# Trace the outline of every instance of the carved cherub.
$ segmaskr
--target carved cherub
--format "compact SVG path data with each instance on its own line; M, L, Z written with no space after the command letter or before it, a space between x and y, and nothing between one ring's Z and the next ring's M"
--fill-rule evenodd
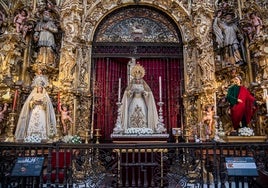
M69 125L73 123L73 121L70 115L69 115L71 112L66 105L61 105L61 102L59 105L59 110L61 114L61 121L63 128L63 134L66 135L68 134L68 129L69 131L70 127Z
M214 113L214 107L210 105L209 105L205 108L204 115L204 116L202 120L203 123L208 125L208 129L207 132L210 136L212 132L213 117Z
M5 102L3 108L1 105L0 108L0 135L2 132L2 130L4 126L3 127L3 122L5 118L5 114L4 114L7 110L8 104L6 103Z
M255 35L254 35L255 37L259 35L262 27L262 22L261 18L257 16L255 12L254 12L250 14L250 17L253 28L255 31Z
M4 107L0 106L0 124L4 119L4 114L7 110L8 104L6 103L4 103Z
M23 31L23 28L25 23L27 19L28 14L26 10L23 9L21 10L20 11L14 18L14 21L16 28L17 33L19 33Z

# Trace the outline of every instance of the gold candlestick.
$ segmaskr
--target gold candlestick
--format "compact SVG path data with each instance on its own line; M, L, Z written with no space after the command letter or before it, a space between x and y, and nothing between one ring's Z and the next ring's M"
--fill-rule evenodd
M181 136L181 128L173 128L172 131L172 133L175 138L175 143L179 143L179 136ZM177 147L176 148L176 158L178 158L179 151Z
M86 145L88 142L89 137L90 139L89 130L90 129L86 129L85 141Z
M178 140L179 136L177 133L174 135L175 139L175 143L179 143L179 142Z
M6 138L5 142L14 142L15 140L14 133L13 135L15 127L14 121L15 123L15 118L16 114L15 112L11 112L9 115L10 117L8 123L9 126L7 134L8 137Z
M56 124L56 131L57 131L55 136L54 141L58 141L61 137L62 136L61 132L60 123L60 116L62 115L58 114L56 116L57 123Z
M49 140L48 138L48 143L53 143L55 137L56 131L55 133L56 129L55 131L54 128L52 124L51 123L49 130L48 136Z
M101 136L100 131L102 130L100 129L95 129L96 133L95 135L96 139L96 144L99 144L99 139Z
M184 134L185 140L187 144L189 141L189 135L190 137L189 132L189 128L187 126L184 131L185 131Z

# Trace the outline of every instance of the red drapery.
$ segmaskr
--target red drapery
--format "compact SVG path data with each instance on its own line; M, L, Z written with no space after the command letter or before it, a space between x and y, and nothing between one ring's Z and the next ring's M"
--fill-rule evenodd
M120 77L122 81L121 97L127 85L127 66L130 59L124 58L99 58L94 60L94 68L93 72L95 75L94 96L95 100L94 119L94 129L101 128L102 140L110 140L110 134L112 133L117 117L117 108L116 104L118 97L118 81ZM164 122L169 134L172 128L181 127L182 121L181 115L182 102L181 97L182 83L181 79L183 78L182 60L175 58L168 58L164 59L158 58L143 58L138 60L137 60L145 69L146 73L144 79L151 88L157 104L159 100L159 75L162 79L162 99L164 103L163 109L164 113ZM156 109L160 109L158 105Z

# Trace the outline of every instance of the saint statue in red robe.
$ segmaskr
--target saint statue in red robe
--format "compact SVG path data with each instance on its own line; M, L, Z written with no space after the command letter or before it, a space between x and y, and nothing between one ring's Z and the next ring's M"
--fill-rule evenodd
M227 96L227 100L230 104L231 110L231 119L235 130L239 128L240 122L241 122L242 127L246 127L248 123L249 124L256 109L255 104L255 99L252 95L247 88L241 85L242 80L240 76L238 76L233 79L234 83L228 90Z

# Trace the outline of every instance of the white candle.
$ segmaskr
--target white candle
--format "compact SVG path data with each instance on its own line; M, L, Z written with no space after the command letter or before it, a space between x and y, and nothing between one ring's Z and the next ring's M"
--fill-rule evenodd
M214 115L217 116L217 102L216 91L214 94L214 101L215 99L214 104Z
M119 82L118 95L118 102L120 102L121 96L121 78L119 78Z
M267 89L265 87L264 92L264 98L266 102L266 107L267 113L268 115L268 102Z
M162 86L161 75L159 78L159 99L161 103L162 101Z
M200 137L199 138L201 143L202 137L202 123L199 123L199 135Z

